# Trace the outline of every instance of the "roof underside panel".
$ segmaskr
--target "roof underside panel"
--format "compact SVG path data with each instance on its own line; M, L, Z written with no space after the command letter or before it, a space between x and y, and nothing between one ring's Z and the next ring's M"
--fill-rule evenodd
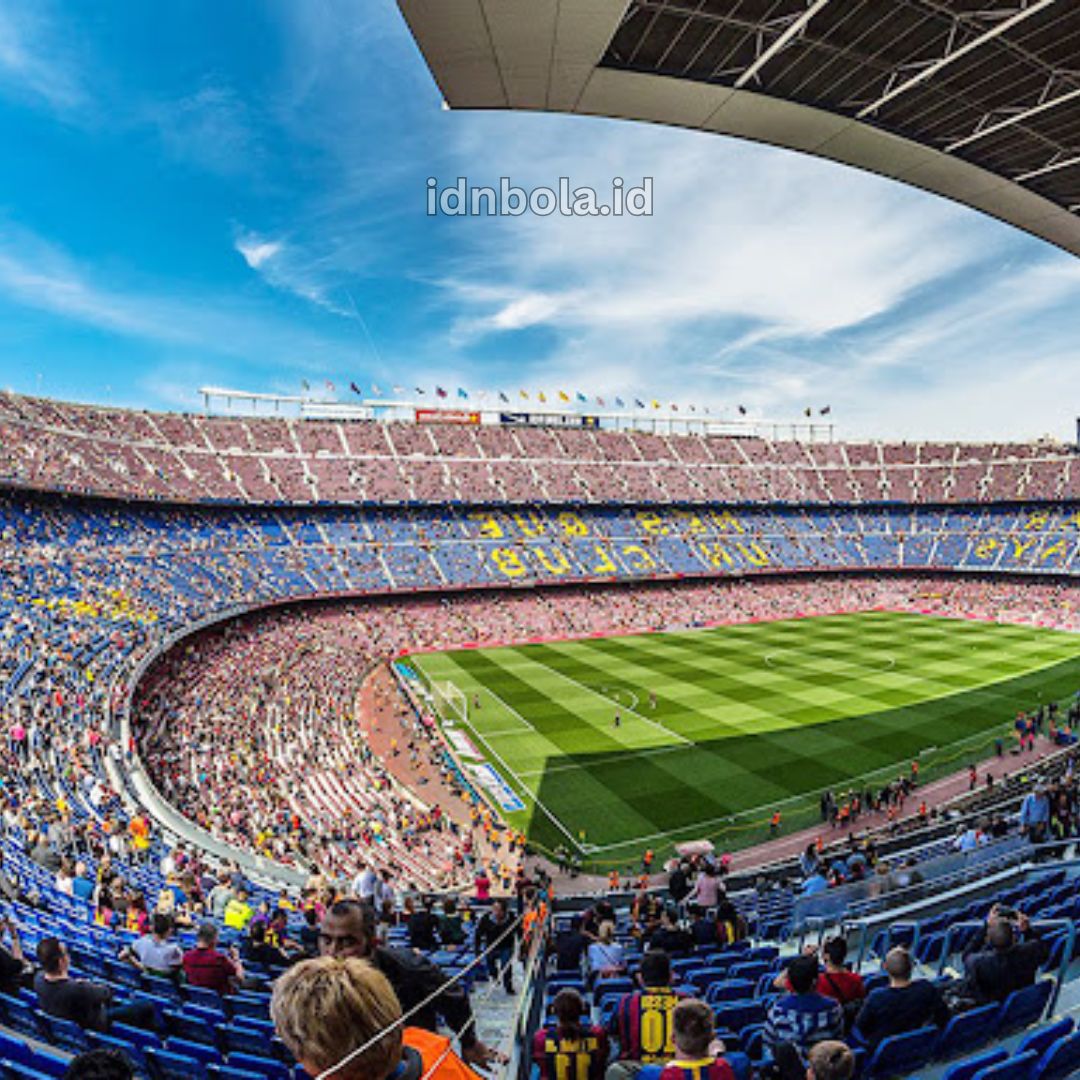
M398 0L451 107L539 108L645 119L728 133L799 149L889 175L974 206L1080 254L1080 4L1075 0L574 0Z

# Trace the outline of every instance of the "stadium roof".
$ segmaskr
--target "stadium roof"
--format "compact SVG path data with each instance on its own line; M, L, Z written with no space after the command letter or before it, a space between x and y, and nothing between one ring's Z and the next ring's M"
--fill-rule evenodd
M532 109L645 120L732 135L807 152L900 180L985 212L1080 255L1080 4L1075 0L497 0L397 0L447 102L453 108Z

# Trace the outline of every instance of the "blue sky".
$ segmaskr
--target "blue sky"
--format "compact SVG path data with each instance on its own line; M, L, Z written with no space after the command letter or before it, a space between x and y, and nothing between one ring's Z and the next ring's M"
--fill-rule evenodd
M807 405L831 404L841 435L853 437L1071 437L1080 397L1080 262L995 221L903 186L788 152L677 130L575 117L446 111L396 7L390 0L243 0L149 4L7 0L0 11L0 308L0 385L64 398L166 408L196 407L201 383L294 392L308 382L375 383L640 396L793 419ZM653 177L655 214L649 218L429 218L425 212L427 178L487 184L507 175L520 185L639 183Z

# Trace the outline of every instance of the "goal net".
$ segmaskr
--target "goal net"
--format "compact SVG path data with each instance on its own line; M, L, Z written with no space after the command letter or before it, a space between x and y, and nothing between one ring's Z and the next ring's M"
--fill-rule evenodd
M468 722L468 700L466 694L450 680L445 682L432 682L431 691L436 710L446 720Z

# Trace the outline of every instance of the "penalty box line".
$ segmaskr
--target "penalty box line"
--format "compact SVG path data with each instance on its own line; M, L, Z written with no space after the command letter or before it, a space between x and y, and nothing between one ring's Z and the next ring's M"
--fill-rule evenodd
M464 722L475 738L485 746L488 752L499 764L509 777L515 781L519 789L519 795L523 795L533 803L571 843L583 855L588 853L565 825L538 797L495 749L485 736L466 718ZM524 723L532 733L542 736L528 720L493 691L484 687L500 704ZM514 734L525 733L515 730Z
M613 705L619 710L634 716L687 746L696 745L694 741L660 723L645 716L635 710L624 705L606 694L602 693L572 677L568 676L541 660L529 656L529 662L534 663L567 682Z

